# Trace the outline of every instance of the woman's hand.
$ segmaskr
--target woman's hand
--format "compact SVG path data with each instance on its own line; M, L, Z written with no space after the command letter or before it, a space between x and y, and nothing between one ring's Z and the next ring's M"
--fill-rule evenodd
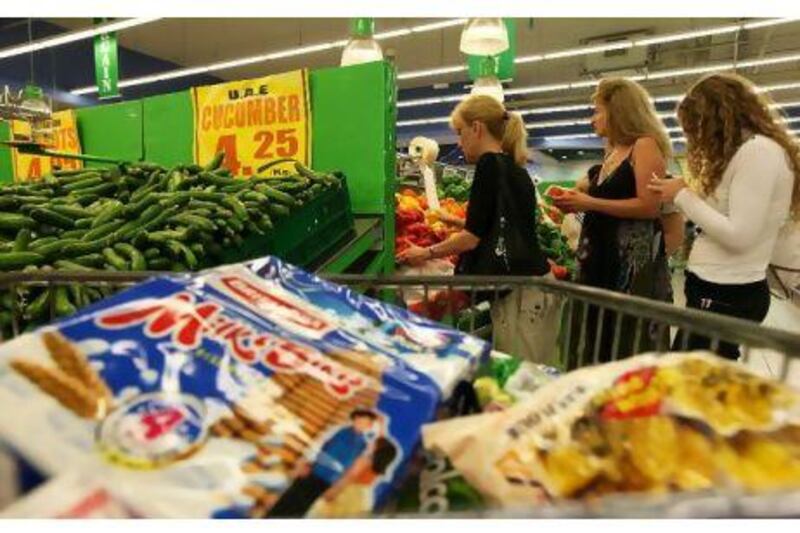
M573 212L582 212L591 210L592 203L592 197L586 193L574 190L566 190L563 195L553 198L554 205L566 213Z
M397 256L397 260L402 263L406 263L412 266L418 266L431 258L429 249L420 247L412 244Z
M679 192L687 186L684 179L680 177L674 177L670 179L661 179L654 176L650 181L648 188L649 190L659 196L662 203L673 202Z

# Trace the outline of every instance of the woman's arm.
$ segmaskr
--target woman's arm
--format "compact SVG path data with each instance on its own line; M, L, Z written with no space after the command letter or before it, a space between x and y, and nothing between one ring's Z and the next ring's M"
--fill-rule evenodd
M478 246L480 239L465 229L457 233L453 234L445 241L427 248L423 248L412 245L398 256L398 261L408 263L412 265L417 265L427 260L458 255L471 250Z
M683 243L685 235L685 219L678 211L661 215L661 220L665 244L665 250L668 257L673 255L679 249Z
M675 197L675 203L687 217L702 229L703 233L724 247L735 252L742 252L758 243L770 212L773 191L785 166L783 151L772 153L766 150L759 143L748 142L741 149L742 153L734 157L730 164L734 165L729 194L729 214L726 216L714 209L695 193L687 188L680 190Z

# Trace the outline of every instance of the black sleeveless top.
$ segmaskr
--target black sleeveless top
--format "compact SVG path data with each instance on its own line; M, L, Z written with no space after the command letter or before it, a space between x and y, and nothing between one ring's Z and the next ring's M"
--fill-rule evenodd
M625 219L597 212L586 212L584 219L578 252L579 282L587 285L664 301L671 300L671 289L662 229L659 220ZM630 154L603 182L599 182L601 165L596 165L589 170L589 195L608 200L624 200L636 197L636 180Z

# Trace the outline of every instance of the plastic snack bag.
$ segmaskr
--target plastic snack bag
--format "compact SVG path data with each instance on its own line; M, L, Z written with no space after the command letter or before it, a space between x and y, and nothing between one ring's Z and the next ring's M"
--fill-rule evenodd
M619 492L652 493L732 488L749 491L800 489L800 394L782 384L756 377L744 368L711 355L697 352L664 356L643 355L620 362L579 370L541 387L528 398L504 411L430 424L424 428L424 443L427 450L445 455L472 486L479 490L493 506L515 508L561 499L586 499Z
M304 287L263 279L244 266L230 266L192 276L153 279L85 309L70 318L0 345L0 436L40 470L55 478L77 472L98 478L139 515L155 517L222 517L349 516L367 514L383 504L420 440L421 426L432 419L444 395L440 378L453 372L444 370L435 378L420 370L414 355L436 362L429 368L445 368L452 361L461 373L489 348L483 343L415 317L405 318L381 303L358 298L356 309L343 320L318 297L316 281L303 278ZM392 317L393 329L375 333L375 316ZM356 316L367 305L370 313Z

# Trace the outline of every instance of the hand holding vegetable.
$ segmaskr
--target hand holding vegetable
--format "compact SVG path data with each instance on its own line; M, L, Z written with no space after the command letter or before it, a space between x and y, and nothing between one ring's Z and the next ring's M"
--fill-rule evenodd
M402 252L397 255L398 262L406 263L412 266L418 266L431 258L429 249L420 247L412 244Z
M578 212L582 212L591 210L591 205L592 197L585 193L569 189L562 189L562 194L553 198L553 204L565 213Z

